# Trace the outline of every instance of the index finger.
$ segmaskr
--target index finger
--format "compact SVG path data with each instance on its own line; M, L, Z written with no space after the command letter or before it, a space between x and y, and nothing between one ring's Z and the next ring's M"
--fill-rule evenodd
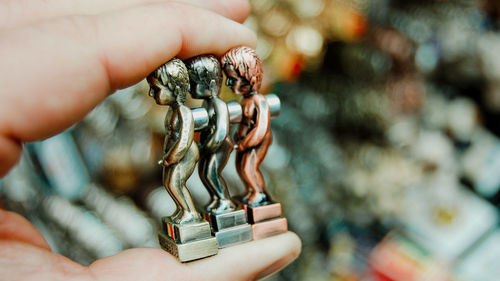
M43 1L37 0L4 0L0 2L0 28L12 28L49 19L73 15L93 15L134 6L149 4L171 2L183 2L211 10L231 19L236 21L241 22L248 16L249 8L249 3L245 0L213 0L209 1L205 0L74 0L70 1L62 0L47 0Z
M3 87L0 98L0 177L14 164L20 153L20 143L44 138L57 133L83 118L85 114L114 90L134 84L174 56L185 58L206 53L220 55L230 48L239 45L255 46L256 38L254 33L242 25L210 11L181 3L168 3L135 7L93 16L74 16L55 20L38 25L6 31L0 37L0 55L3 59L0 69L0 83Z

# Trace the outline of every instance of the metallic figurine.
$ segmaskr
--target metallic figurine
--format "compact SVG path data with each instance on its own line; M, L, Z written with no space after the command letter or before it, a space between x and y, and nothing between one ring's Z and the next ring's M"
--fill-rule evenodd
M241 103L243 114L243 119L240 124L236 140L238 147L236 164L237 170L246 187L246 193L241 201L250 206L257 206L271 202L270 196L266 193L264 180L259 168L263 160L272 141L272 137L270 129L270 122L271 118L269 106L264 96L258 92L260 88L263 74L262 63L255 51L247 47L234 48L227 52L222 59L222 63L227 77L226 83L232 89L234 93L243 96Z
M212 200L206 210L215 214L219 214L234 210L236 206L231 200L226 184L221 175L222 171L226 165L233 148L233 143L229 136L229 113L226 103L218 97L222 81L222 72L219 61L213 56L198 56L186 62L190 78L191 88L191 97L205 100L203 107L207 109L209 123L207 128L201 131L200 138L200 151L202 156L198 165L200 178L212 196Z
M203 106L206 110L209 124L200 132L200 145L201 157L198 165L200 178L211 195L212 199L206 209L207 217L211 223L213 231L218 240L219 248L251 240L251 227L246 223L245 212L237 209L236 204L232 201L227 187L221 173L226 165L234 145L229 135L230 117L228 106L223 100L218 97L222 81L222 70L218 59L211 55L194 57L186 62L190 78L192 98L205 99ZM241 116L241 109L236 111L235 116Z
M184 103L190 87L187 69L181 60L173 58L148 76L147 80L151 87L150 94L159 105L169 105L165 121L166 134L164 146L165 153L161 162L163 166L163 182L165 187L177 206L176 210L172 216L163 218L164 232L159 234L160 242L163 248L175 255L182 261L187 261L217 254L217 244L215 238L211 238L209 226L197 211L189 191L186 186L186 182L192 173L199 157L198 145L193 141L194 131L194 123L191 111Z
M209 116L206 107L199 107L197 108L192 108L191 111L193 116L195 127L195 131L202 131L208 128L209 124ZM242 114L241 106L238 102L234 101L227 101L226 104L229 114L229 119L231 124L235 123L238 124L241 122ZM279 112L279 100L275 107ZM279 99L273 94L269 95L270 96L274 96L276 97L272 99Z
M253 239L260 239L268 236L287 231L287 220L281 216L282 212L281 204L272 201L265 188L265 183L259 167L263 160L272 141L270 127L271 113L270 104L263 94L259 93L263 75L262 62L254 50L247 47L238 47L230 50L222 57L221 62L227 77L226 84L232 89L235 94L242 95L241 105L243 114L236 139L237 149L236 165L238 173L245 185L246 192L241 201L247 212L248 221L252 224ZM278 103L272 102L274 108L277 103L279 109L279 98Z
M177 207L171 218L174 223L181 224L203 220L196 209L185 183L192 173L199 157L199 153L197 145L193 142L194 132L194 124L190 109L184 104L189 88L189 82L186 69L182 61L174 58L147 77L150 87L150 96L154 97L158 105L169 105L165 121L166 133L164 147L165 154L162 160L162 164L164 167L163 179L164 185L174 201Z

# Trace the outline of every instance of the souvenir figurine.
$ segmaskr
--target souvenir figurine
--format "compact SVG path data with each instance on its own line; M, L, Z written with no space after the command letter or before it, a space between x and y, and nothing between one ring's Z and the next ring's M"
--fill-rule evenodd
M227 104L218 97L223 78L220 63L213 55L204 55L190 59L185 63L188 69L191 87L191 97L204 100L203 107L207 115L208 124L200 132L200 159L198 165L200 179L211 195L211 200L205 210L207 220L209 220L212 227L212 231L217 239L220 248L252 240L251 226L246 222L245 211L238 208L231 198L227 187L221 173L226 165L234 145L229 135L230 115ZM241 117L241 109L235 113Z
M226 76L226 84L236 94L243 96L240 103L242 107L242 118L235 140L237 144L236 167L239 175L245 185L246 191L240 201L244 209L246 209L248 222L252 225L253 239L261 239L271 235L287 232L287 220L281 216L282 212L281 204L272 201L269 195L266 191L264 179L259 169L260 165L264 159L272 140L270 128L271 111L270 106L264 95L259 93L263 75L262 62L254 50L247 47L239 47L229 50L221 59L222 66ZM273 101L273 106L277 104Z
M155 100L157 104L168 106L165 122L166 135L164 145L164 155L160 163L163 167L163 184L177 206L176 211L169 217L162 217L163 230L159 234L160 246L183 262L202 258L216 254L218 250L217 239L211 235L210 226L197 211L189 191L186 186L186 182L192 173L199 157L198 145L193 141L194 133L194 120L190 109L184 103L189 90L189 75L183 62L177 58L173 59L161 66L147 77L150 88L150 94Z

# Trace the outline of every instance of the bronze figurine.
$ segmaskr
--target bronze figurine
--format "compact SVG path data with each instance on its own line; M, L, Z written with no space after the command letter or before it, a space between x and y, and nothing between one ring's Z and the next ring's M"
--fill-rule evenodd
M199 158L199 153L197 145L193 140L194 134L194 121L191 111L184 103L190 88L188 72L183 62L177 58L173 58L148 76L147 80L150 85L150 94L158 104L168 106L165 122L166 135L164 145L164 155L160 163L163 167L163 184L175 203L177 208L171 216L162 218L163 231L159 232L159 240L162 248L174 255L182 262L198 259L216 254L218 247L216 238L211 236L210 226L201 216L196 209L190 193L186 186L186 182L191 175Z
M164 185L174 201L177 207L171 218L173 222L180 224L185 224L190 222L203 220L200 215L196 210L194 203L186 186L186 181L191 175L199 158L199 152L196 144L193 140L194 134L194 124L191 111L184 103L189 89L189 80L187 70L184 64L181 60L174 58L151 74L147 78L151 88L149 93L159 105L167 105L169 106L166 116L165 123L166 133L164 145L164 155L162 160L163 170L163 179Z
M226 84L232 89L234 93L243 96L241 103L243 115L235 140L237 143L237 154L236 165L238 173L245 185L246 191L242 201L250 206L255 206L264 205L272 202L265 189L265 183L259 167L264 159L268 149L272 142L272 137L270 129L270 125L271 115L269 106L264 95L259 93L263 75L262 62L254 50L247 47L232 48L222 57L221 62L227 77Z
M239 175L246 187L246 192L240 200L243 207L246 211L248 221L251 225L253 240L261 239L273 235L286 232L288 228L286 218L282 217L282 208L280 203L273 202L266 191L264 179L259 167L263 160L272 141L270 126L271 115L279 114L279 98L272 96L268 99L259 92L263 76L262 63L254 50L247 47L238 47L230 50L222 57L221 61L226 77L226 83L236 94L241 95L242 117L236 137L237 147L236 167Z

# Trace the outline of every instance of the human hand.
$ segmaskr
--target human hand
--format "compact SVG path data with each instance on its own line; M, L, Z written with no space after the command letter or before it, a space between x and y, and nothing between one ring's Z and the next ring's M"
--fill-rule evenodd
M0 280L74 280L89 281L93 280L118 281L139 280L143 281L172 280L219 280L223 281L258 280L280 269L295 259L300 251L300 241L296 235L291 232L261 240L246 243L220 250L216 256L185 264L181 264L172 256L163 250L152 248L140 248L127 250L116 255L101 259L86 267L76 263L65 257L52 253L40 233L24 218L14 213L0 210Z
M134 84L174 56L185 58L206 53L220 55L230 48L239 45L255 46L256 38L250 30L239 24L248 14L247 1L167 0L75 0L70 2L61 0L1 0L0 8L0 86L0 176L4 176L20 156L22 142L42 139L62 131L81 119L94 107L114 90ZM256 279L279 269L293 260L300 251L300 241L295 234L289 233L221 250L217 256L182 265L164 251L157 249L134 249L97 261L89 267L82 266L62 256L52 253L43 238L29 222L15 214L0 210L0 275L2 280L22 279L51 280L69 279L96 280L234 280Z
M248 3L244 1L224 1L188 0L180 1L158 0L76 0L69 2L61 0L1 0L0 5L0 80L2 87L0 98L0 176L4 175L20 156L22 142L42 139L62 131L79 120L110 93L117 89L129 86L139 81L174 56L186 58L204 53L222 54L233 46L242 45L255 46L256 34L234 20L241 21L248 15Z

